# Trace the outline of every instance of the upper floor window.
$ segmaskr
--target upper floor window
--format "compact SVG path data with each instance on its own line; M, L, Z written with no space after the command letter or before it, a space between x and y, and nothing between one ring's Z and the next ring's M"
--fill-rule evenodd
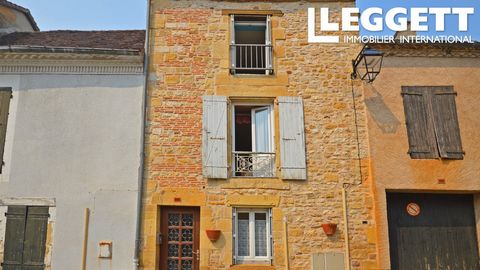
M273 124L273 105L256 105L252 106L239 104L234 106L233 133L233 158L232 156L234 176L241 177L275 177L275 156L274 147Z
M464 153L462 147L455 100L456 92L454 92L453 87L408 87L404 86L402 91L409 143L409 154L414 159L434 159L438 158L451 159L463 159Z
M272 55L271 29L270 16L257 16L231 15L230 56L230 69L232 74L264 74L268 75L273 73Z
M277 97L278 111L274 113L274 104L250 104L230 102L226 96L203 96L203 145L202 150L203 174L206 178L215 179L226 179L230 177L276 177L276 164L280 164L281 179L303 180L307 179L306 163L303 101L301 97ZM279 143L278 152L275 151L273 134L279 134L278 143ZM274 130L274 115L278 115L278 133ZM229 127L234 130L229 133ZM228 115L233 116L230 121ZM231 153L234 158L229 158Z

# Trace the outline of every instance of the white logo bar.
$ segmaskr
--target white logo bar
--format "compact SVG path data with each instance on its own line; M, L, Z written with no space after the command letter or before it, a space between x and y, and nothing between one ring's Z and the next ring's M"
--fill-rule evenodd
M372 7L364 10L359 17L359 8L343 8L341 14L342 19L341 23L343 32L358 32L361 26L366 30L372 32L379 32L383 31L384 22L388 29L396 32L408 30L408 20L411 23L410 30L415 31L429 31L428 25L429 15L435 16L435 31L440 32L445 31L445 20L446 16L457 16L458 20L458 32L468 32L469 16L475 13L474 7L454 7L456 8L435 7L431 8L423 7L411 8L409 11L407 8L397 7L390 9L386 12L381 8L377 7ZM338 35L316 35L316 8L308 8L308 43L339 43L340 39ZM319 28L321 32L336 32L340 31L340 22L331 22L329 8L320 8L320 26Z

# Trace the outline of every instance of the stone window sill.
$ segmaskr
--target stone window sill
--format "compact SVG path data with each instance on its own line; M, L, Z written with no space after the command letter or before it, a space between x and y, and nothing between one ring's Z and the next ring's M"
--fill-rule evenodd
M225 189L250 189L254 188L259 189L266 189L285 190L289 190L290 186L288 182L286 182L279 178L247 178L239 177L237 178L229 178L227 182L222 182L221 187Z
M275 270L275 267L270 265L254 264L245 264L241 265L233 265L229 268L232 270Z

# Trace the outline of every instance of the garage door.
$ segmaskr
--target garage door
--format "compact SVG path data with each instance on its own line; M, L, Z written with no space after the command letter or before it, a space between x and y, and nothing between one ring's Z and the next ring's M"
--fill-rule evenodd
M387 193L387 200L391 265L392 269L410 270L414 269L418 270L425 269L431 270L450 269L454 270L469 269L480 270L476 229L472 195L419 194L407 193Z

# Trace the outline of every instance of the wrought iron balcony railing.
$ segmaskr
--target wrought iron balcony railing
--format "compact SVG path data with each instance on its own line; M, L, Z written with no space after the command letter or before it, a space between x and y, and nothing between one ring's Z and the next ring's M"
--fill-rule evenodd
M230 69L232 73L238 72L239 73L258 73L262 71L270 73L274 72L273 71L272 58L272 45L260 44L231 44L231 67Z
M275 153L261 152L233 152L233 175L236 177L275 177Z

